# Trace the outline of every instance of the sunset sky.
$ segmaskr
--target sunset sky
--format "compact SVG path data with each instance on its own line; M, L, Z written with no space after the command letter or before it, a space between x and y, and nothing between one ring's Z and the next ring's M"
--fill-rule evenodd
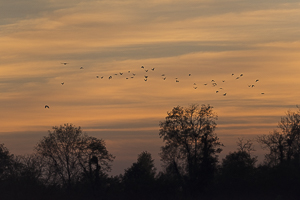
M116 156L113 166L113 174L123 173L136 159L138 154L144 151L150 152L155 160L156 167L160 168L159 149L163 144L159 136L159 122L164 120L168 112L178 105L185 107L191 104L211 104L218 116L216 133L225 146L222 155L235 150L237 138L254 138L260 134L267 134L275 129L280 118L289 110L296 112L300 97L300 5L299 0L177 0L98 0L16 0L12 1L0 0L0 141L13 153L17 155L32 153L35 145L52 127L70 123L80 127L89 135L104 139L109 152ZM259 155L260 145L254 144Z

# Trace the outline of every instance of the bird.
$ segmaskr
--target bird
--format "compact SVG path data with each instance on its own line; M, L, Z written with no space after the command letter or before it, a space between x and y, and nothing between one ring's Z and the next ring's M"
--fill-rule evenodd
M191 76L191 74L188 75Z
M166 77L164 77L163 80L166 80Z
M63 62L65 63L61 63L61 64L66 65L69 63Z
M99 76L96 76L96 78L99 78Z
M141 66L141 68L144 68L144 66Z
M258 82L260 80L258 79L255 81Z
M103 76L100 78L103 79Z
M62 82L61 85L64 85L64 82Z
M144 77L147 78L149 77L145 75Z
M179 82L179 80L176 80L176 82Z
M154 68L150 69L153 71L156 69Z
M109 76L109 79L112 79L112 76Z
M194 89L197 89L197 87L194 87Z
M165 74L160 75L163 76L165 76Z
M219 91L216 91L217 94Z
M264 94L266 93L262 93L260 94Z
M217 84L218 83L213 83L211 84L215 87Z
M80 69L83 69L83 67L80 67Z
M232 73L232 76L234 76L234 73Z
M131 75L135 76L137 74L134 73Z
M119 74L122 75L124 74L120 72Z
M206 85L207 85L207 83L203 84Z
M145 72L148 72L148 70L145 70Z
M49 106L48 105L44 105L46 106L44 107L49 109Z
M236 77L236 79L239 79L241 77Z
M240 74L240 76L243 76L243 74Z
M130 71L127 72L130 73Z
M211 80L211 82L215 82L215 80Z
M228 93L224 93L223 96L226 96L227 94Z
M147 81L147 79L144 79L144 81Z

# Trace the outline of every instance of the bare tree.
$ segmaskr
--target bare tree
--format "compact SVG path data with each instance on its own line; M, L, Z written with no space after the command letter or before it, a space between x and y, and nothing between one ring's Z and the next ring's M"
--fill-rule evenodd
M286 162L288 163L292 160L300 165L300 109L298 112L294 112L288 111L286 116L282 117L280 122L278 123L278 127L281 131L274 130L271 134L259 136L257 140L262 146L263 149L268 149L270 153L266 155L266 161L271 165L276 165L280 163Z
M109 162L113 161L114 157L108 153L103 140L88 136L82 132L80 127L75 127L71 124L66 124L63 126L57 127L53 127L53 132L49 131L49 135L45 137L39 142L35 148L37 154L41 156L46 168L44 170L44 178L47 179L49 184L56 184L70 187L74 183L75 183L81 179L83 175L87 177L92 181L97 181L97 176L101 172L105 172L110 170Z
M191 185L196 185L200 182L207 181L212 178L218 159L217 153L219 153L223 150L219 147L223 146L219 141L219 139L214 132L216 125L217 116L213 111L211 105L202 105L199 109L199 105L192 105L186 108L178 106L173 108L171 112L168 112L165 121L160 122L160 130L159 134L165 143L161 150L161 158L167 167L171 165L177 175L183 176L187 176Z

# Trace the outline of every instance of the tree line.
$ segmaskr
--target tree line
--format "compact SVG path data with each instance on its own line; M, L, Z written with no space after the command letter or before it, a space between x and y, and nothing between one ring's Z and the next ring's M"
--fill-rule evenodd
M263 163L257 164L257 156L253 155L253 140L238 139L236 151L230 153L220 161L218 156L224 146L215 133L217 116L210 105L193 105L186 107L177 106L167 113L165 120L160 122L159 136L165 144L161 147L160 156L163 166L163 171L157 172L151 153L144 151L138 154L137 161L122 174L115 176L108 175L115 157L107 150L104 140L89 136L78 127L71 124L66 124L56 127L40 140L34 148L34 153L29 155L12 155L4 145L0 143L0 199L8 200L23 199L58 199L140 199L255 199L298 199L300 182L300 109L296 112L288 111L278 124L278 130L257 137L257 141L261 144L262 148L268 150Z

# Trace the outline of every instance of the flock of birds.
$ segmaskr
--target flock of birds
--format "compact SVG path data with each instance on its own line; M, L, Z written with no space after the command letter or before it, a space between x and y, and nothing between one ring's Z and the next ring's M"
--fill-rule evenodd
M128 71L127 75L122 72L116 73L113 75L108 76L108 80L114 79L113 78L113 76L117 76L118 75L122 76L123 74L126 75L125 79L131 79L135 78L136 74L131 72L132 71ZM217 87L218 83L214 80L211 80L210 83L213 87L217 88L219 88L215 90L215 93L222 93L223 96L225 96L228 94L225 92L220 92L224 89L221 87ZM143 66L141 66L142 71L143 70L148 74L143 76L144 81L148 81L148 76L149 78L148 72L156 70L154 69L156 68L147 69ZM251 88L255 87L255 83L259 82L259 78L254 81L254 83L249 84L248 87ZM165 74L161 74L162 80L166 80L166 78L167 78ZM240 76L235 77L235 79L239 79L243 77L245 75L243 74L238 75ZM99 79L104 79L104 76L101 76L97 75L96 78ZM193 86L194 89L197 89L198 87L196 83L194 83ZM175 82L178 83L180 79L176 78L175 78ZM64 62L60 64L66 65L70 63ZM45 108L49 109L50 107L47 105L45 105ZM207 87L208 83L207 83L202 84ZM66 83L62 82L61 81L61 85L63 85ZM83 70L85 68L81 67L79 69ZM235 76L234 72L233 74L232 72L231 76ZM192 74L188 74L188 76L192 76ZM226 82L224 81L226 80L222 80L222 83ZM261 95L266 94L262 92ZM127 76L130 75L129 77Z

